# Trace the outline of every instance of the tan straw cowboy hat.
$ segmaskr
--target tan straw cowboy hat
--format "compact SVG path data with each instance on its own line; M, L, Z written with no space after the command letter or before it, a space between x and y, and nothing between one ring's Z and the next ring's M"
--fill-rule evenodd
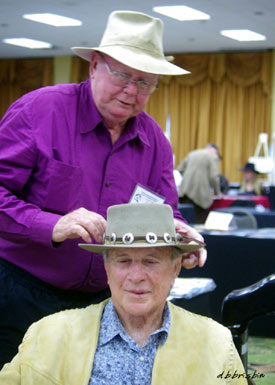
M104 244L79 244L80 247L92 252L101 253L104 251L117 248L132 248L171 247L175 247L182 253L194 251L206 245L202 242L176 234L173 217L173 212L170 206L165 204L152 204L125 204L110 206L107 211L107 220L106 233L104 237Z
M110 14L106 28L101 41L99 47L71 47L72 51L83 59L90 61L92 51L98 51L108 55L118 61L132 68L143 72L164 75L182 75L190 72L168 62L168 58L164 57L162 40L163 32L163 23L159 18L155 18L142 13L127 11L115 11Z

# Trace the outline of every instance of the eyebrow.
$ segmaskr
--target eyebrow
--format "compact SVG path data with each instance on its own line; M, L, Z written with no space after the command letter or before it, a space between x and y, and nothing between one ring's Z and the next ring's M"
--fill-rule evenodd
M128 72L129 71L132 70L138 71L142 73L141 74L138 78L138 80L142 80L149 83L153 84L155 83L151 83L156 81L156 85L158 83L160 79L160 75L149 73L148 74L149 76L153 76L157 78L155 79L147 79L143 77L145 75L146 77L147 73L146 72L142 72L143 71L136 70L133 68L129 67L129 70L127 71L127 67L126 69L115 69L111 68L109 69L113 72L118 72L131 76L133 76L133 74L129 74ZM112 62L110 65L107 61L105 55L98 51L99 55L109 67L112 66ZM117 65L122 65L124 64L117 61L118 62L113 65L119 64Z

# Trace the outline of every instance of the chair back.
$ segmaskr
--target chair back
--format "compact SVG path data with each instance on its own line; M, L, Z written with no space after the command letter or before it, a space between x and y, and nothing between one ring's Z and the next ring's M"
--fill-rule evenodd
M255 217L252 213L245 209L241 208L236 208L229 211L234 215L234 220L235 224L238 229L257 229L257 221Z
M222 324L230 329L237 350L240 356L246 372L247 370L248 324L254 319L258 317L274 313L275 311L275 274L272 274L253 284L244 288L231 291L224 299L222 305ZM254 384L251 379L248 384Z

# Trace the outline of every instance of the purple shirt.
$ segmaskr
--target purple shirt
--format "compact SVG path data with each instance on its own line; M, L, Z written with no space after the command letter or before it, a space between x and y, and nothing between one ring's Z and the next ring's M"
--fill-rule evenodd
M89 80L79 84L58 85L44 88L26 94L10 106L0 124L0 257L15 264L41 279L57 287L91 292L103 289L107 284L102 256L90 253L78 247L79 239L64 241L58 249L52 246L52 230L59 217L82 206L106 217L107 207L115 204L128 203L136 184L139 183L166 197L166 203L172 206L176 218L183 219L177 209L178 198L173 176L173 164L171 147L157 123L145 111L130 120L118 141L113 145L108 131L94 103Z

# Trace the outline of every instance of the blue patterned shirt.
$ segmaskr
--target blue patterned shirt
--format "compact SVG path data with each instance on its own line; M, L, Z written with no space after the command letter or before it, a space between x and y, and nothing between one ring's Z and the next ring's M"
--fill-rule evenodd
M151 380L152 372L156 351L159 345L163 345L167 339L169 331L171 317L167 302L164 309L162 327L154 332L149 336L147 344L141 348L136 343L126 332L119 320L111 299L106 306L103 313L101 323L97 348L95 354L91 377L88 385L151 385Z

